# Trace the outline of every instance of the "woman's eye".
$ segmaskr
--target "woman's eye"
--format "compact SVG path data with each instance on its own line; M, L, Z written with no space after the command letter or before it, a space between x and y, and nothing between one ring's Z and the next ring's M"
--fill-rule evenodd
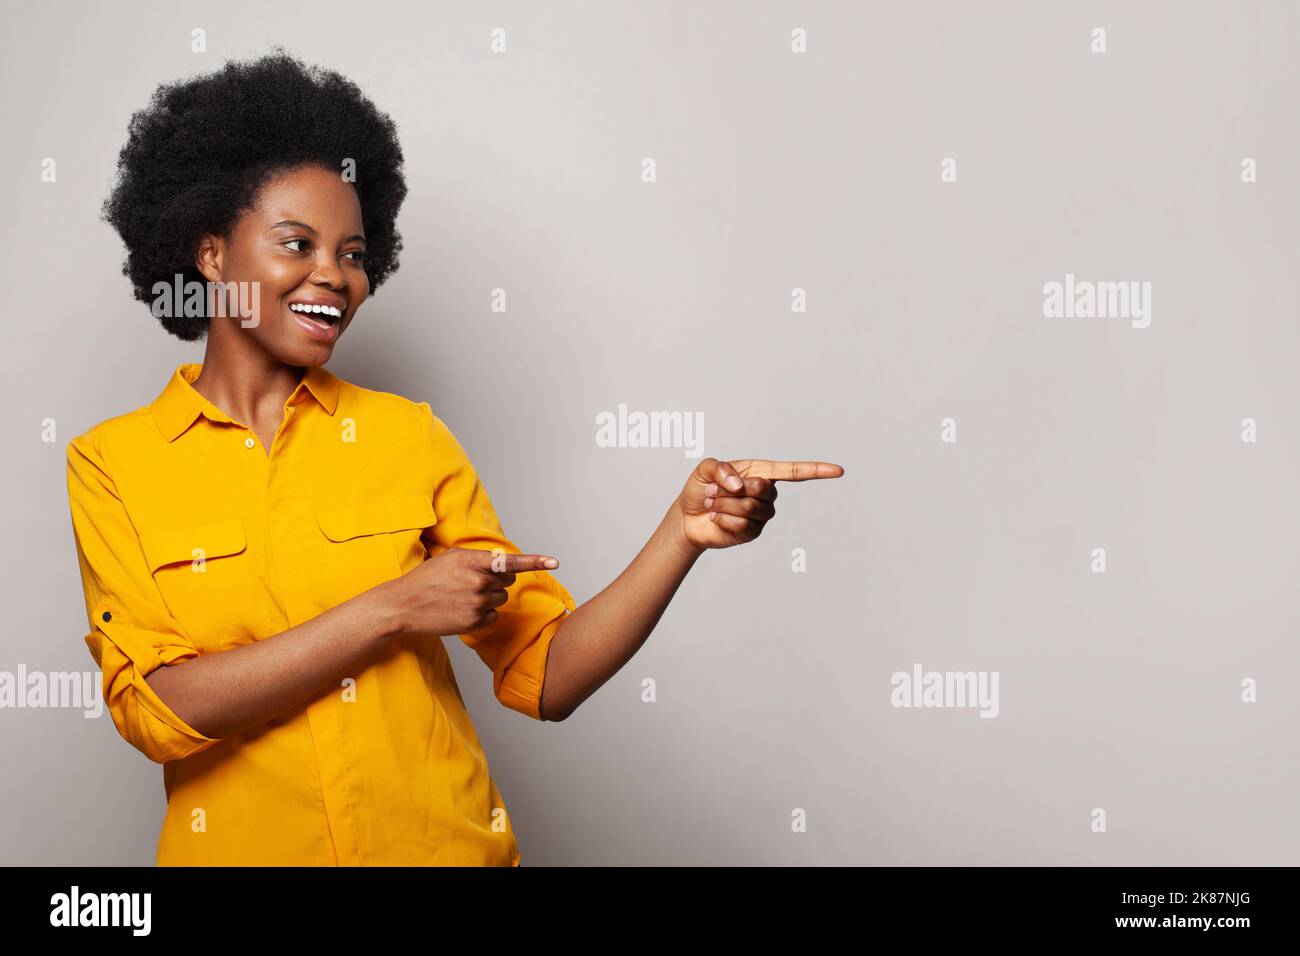
M304 252L309 251L310 244L310 240L303 238L296 238L285 241L284 245L295 252ZM359 262L364 260L365 253L361 250L353 250L343 254L354 259L353 260ZM296 248L294 244L299 243L305 244L303 248Z

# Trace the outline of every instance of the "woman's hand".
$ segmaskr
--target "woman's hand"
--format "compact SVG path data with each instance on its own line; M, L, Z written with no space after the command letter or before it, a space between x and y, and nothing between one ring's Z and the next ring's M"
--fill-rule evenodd
M515 583L516 573L555 569L559 560L546 555L509 553L452 547L423 563L404 575L380 585L397 624L395 636L464 634L493 623L500 617L496 609L508 601L507 589Z
M713 548L725 548L751 541L761 533L766 522L774 516L777 493L774 481L802 481L843 476L844 468L836 464L812 461L737 460L728 462L706 457L698 464L676 502L683 536L690 547L700 551Z

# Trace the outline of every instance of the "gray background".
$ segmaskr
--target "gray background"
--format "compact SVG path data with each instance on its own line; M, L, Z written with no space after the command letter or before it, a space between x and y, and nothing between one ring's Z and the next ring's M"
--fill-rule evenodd
M706 456L828 459L846 466L843 479L782 487L777 517L754 544L704 555L643 650L565 724L534 723L494 702L487 668L456 638L446 640L528 864L1289 864L1297 863L1297 474L1298 26L1295 3L318 3L6 4L0 64L3 129L4 448L6 630L0 669L90 670L86 624L66 499L65 442L99 420L150 402L179 361L202 361L202 346L171 339L127 290L119 239L98 217L130 115L158 84L281 44L350 76L397 121L409 168L402 268L361 312L329 367L343 378L431 403L467 447L515 543L562 557L559 576L580 603L603 589L637 553L695 464L678 449L596 448L595 414L618 407L704 412ZM0 710L0 855L14 864L152 864L164 800L160 769L79 710ZM1001 714L891 708L889 675L917 662L930 670L999 670ZM1065 276L1153 283L1153 323L1043 317L1042 285ZM489 53L489 30L507 29L509 53ZM490 289L508 289L509 313L489 312ZM940 160L957 158L958 183L939 182ZM1089 571L1091 548L1107 548L1109 572ZM792 28L808 30L809 53L790 53ZM791 288L808 289L808 313L790 312ZM1109 52L1089 52L1094 26L1107 28ZM939 442L939 421L957 419L957 444ZM189 52L194 26L207 29L208 53ZM1239 181L1244 156L1257 158L1258 183ZM791 549L807 549L808 573L791 573ZM58 160L57 184L39 181L45 156ZM1259 681L1258 703L1239 701L1245 677ZM1246 416L1259 421L1258 444L1239 439ZM657 159L658 183L639 181L645 156ZM1106 808L1108 832L1090 831L1092 808ZM658 681L658 703L640 702L645 677ZM792 809L807 810L808 832L791 833ZM57 421L57 442L39 440L44 418Z

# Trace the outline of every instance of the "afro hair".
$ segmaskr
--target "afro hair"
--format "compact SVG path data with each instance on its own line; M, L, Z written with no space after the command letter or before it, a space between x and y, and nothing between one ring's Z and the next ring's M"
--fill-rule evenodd
M333 71L305 64L277 46L270 55L247 61L230 61L215 72L158 87L146 107L132 116L112 190L103 207L103 218L117 230L127 249L122 272L132 283L136 300L151 303L157 282L205 282L194 264L200 240L206 234L228 236L240 215L252 207L261 188L278 173L312 164L342 173L344 160L352 160L367 245L364 266L372 293L397 269L401 242L395 220L407 192L395 123L366 98L356 84ZM208 331L209 319L205 317L160 317L165 330L183 340L198 340Z

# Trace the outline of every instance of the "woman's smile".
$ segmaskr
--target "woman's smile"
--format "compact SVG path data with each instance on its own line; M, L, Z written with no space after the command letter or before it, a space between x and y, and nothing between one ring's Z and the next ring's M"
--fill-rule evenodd
M341 319L346 313L347 305L345 300L330 297L324 298L315 295L292 298L286 307L292 318L310 337L319 341L334 341L341 332Z

